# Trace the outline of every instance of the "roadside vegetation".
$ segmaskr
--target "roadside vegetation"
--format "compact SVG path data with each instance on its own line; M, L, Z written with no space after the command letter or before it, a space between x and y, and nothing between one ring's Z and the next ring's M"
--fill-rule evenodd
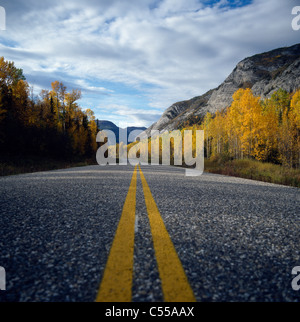
M73 167L79 167L91 165L96 165L94 158L82 160L79 159L67 160L55 158L50 158L39 156L34 155L28 156L10 156L6 155L4 156L0 156L0 176L5 176L22 174L29 173L62 169L65 169Z
M296 187L300 188L300 169L296 169L284 167L283 166L270 163L262 162L255 160L248 159L240 160L230 160L228 161L216 158L212 158L205 161L205 171L211 173L219 174L255 180L272 183L279 184Z
M300 168L300 90L290 94L282 90L275 92L270 99L261 100L260 98L253 95L250 89L240 89L233 96L233 103L229 108L213 115L208 113L201 122L193 124L190 128L204 130L205 134L205 152L208 159L216 157L227 160L236 160L251 159L263 162L267 162L281 165L288 168Z
M300 90L290 94L283 90L279 90L272 95L270 99L263 100L253 95L250 89L240 89L234 95L232 104L227 110L213 114L208 113L202 121L195 121L193 125L188 124L187 128L205 130L205 147L206 163L205 170L211 172L293 186L300 187Z
M233 96L233 104L225 110L215 114L207 113L205 117L201 119L196 117L190 119L180 128L182 135L185 130L193 130L193 154L195 155L196 130L204 130L205 136L204 150L206 159L205 166L205 171L215 173L240 177L274 183L300 187L300 89L294 93L289 93L283 90L279 90L272 95L270 99L261 100L260 97L255 97L250 89L239 89ZM142 144L139 152L144 153L143 149L148 151L148 159L151 163L151 138L146 144ZM171 139L171 154L170 165L174 164L174 144ZM129 151L137 142L127 146ZM160 143L160 162L161 164L162 147Z
M97 128L93 112L89 109L83 110L77 103L81 96L80 90L74 89L69 92L62 82L54 81L51 85L51 90L42 90L39 96L34 95L33 90L26 81L22 69L15 67L14 63L0 57L0 175L5 175L41 169L45 170L81 163L85 163L95 156L97 147L96 140Z

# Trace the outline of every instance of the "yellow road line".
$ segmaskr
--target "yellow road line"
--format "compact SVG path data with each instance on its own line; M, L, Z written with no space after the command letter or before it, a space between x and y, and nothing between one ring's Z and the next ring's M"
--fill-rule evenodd
M134 256L134 245L135 223L136 196L137 176L137 167L136 165L133 175L126 200L124 205L122 214L109 256L104 273L102 281L96 302L131 302L132 298L132 287Z
M148 215L151 229L158 268L161 280L164 299L167 302L195 302L196 300L187 278L187 277L168 233L146 180L140 167L139 167Z

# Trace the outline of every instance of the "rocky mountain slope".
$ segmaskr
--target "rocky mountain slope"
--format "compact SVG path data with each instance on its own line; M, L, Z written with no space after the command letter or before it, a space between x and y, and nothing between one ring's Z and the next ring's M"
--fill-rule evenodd
M191 99L186 101L175 103L165 111L160 120L147 129L146 133L150 135L151 130L157 130L162 131L178 129L186 121L195 116L203 116L208 112L214 113L223 109L231 105L234 92L241 88L251 88L254 94L263 98L270 97L273 92L281 88L290 92L300 88L300 43L290 47L277 49L247 58L240 62L226 80L217 88L209 91L203 95Z

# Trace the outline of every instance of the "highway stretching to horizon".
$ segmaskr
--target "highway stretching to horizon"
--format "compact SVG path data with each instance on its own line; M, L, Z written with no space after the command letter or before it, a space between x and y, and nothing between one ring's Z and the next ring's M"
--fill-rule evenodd
M6 270L6 291L0 291L0 302L46 302L50 301L75 302L162 302L279 301L299 301L300 294L291 287L293 267L300 266L300 198L299 189L249 180L205 173L198 177L185 177L185 169L169 166L93 166L5 177L0 178L0 266Z

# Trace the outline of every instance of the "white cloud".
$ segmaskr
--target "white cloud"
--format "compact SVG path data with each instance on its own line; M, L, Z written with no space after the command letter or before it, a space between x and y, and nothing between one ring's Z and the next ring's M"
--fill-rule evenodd
M114 93L114 91L103 87L94 86L90 86L84 79L80 79L76 81L76 84L79 86L77 87L83 91L81 92L88 92L92 93L107 94Z
M124 128L132 126L137 126L141 127L145 126L145 123L151 123L155 122L159 118L161 114L159 110L153 109L149 109L145 110L141 109L136 109L132 108L127 105L112 104L108 104L103 106L99 106L94 110L101 115L110 115L110 120L120 127Z

